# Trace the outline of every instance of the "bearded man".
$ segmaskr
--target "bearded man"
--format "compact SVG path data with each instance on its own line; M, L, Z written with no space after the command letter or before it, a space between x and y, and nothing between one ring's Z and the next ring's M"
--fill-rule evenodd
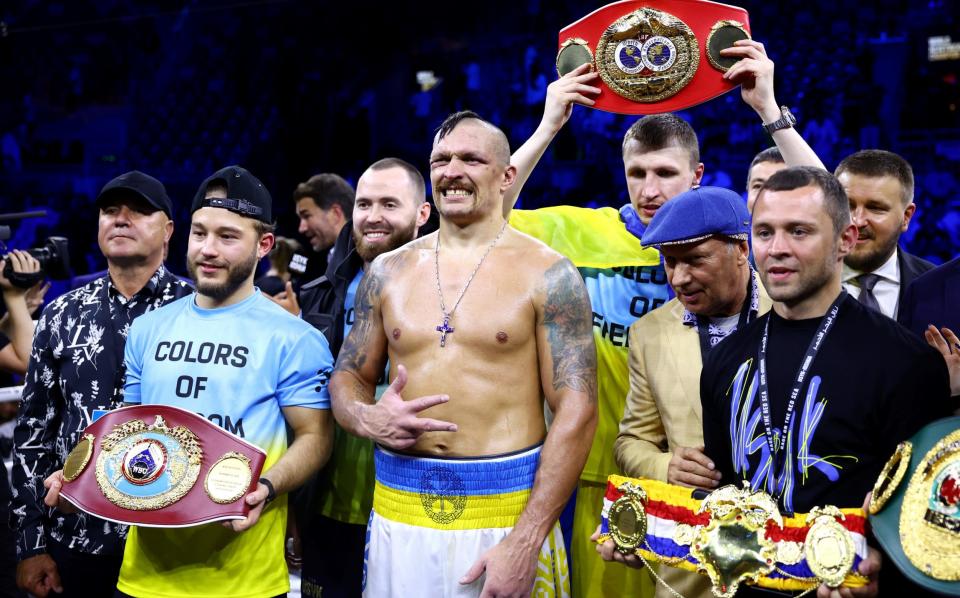
M355 320L355 299L358 287L375 257L413 241L428 219L431 209L426 197L424 178L415 166L399 158L384 158L371 165L358 180L352 218L341 230L333 249L334 258L328 265L325 275L303 286L298 300L290 288L278 301L292 313L298 314L326 336L335 359ZM374 484L374 449L372 440L350 434L335 425L334 447L330 460L297 500L296 516L299 546L302 558L301 581L304 595L322 595L326 597L346 597L359 595L362 585L366 525L372 508ZM377 397L386 389L386 373L377 380ZM336 537L338 542L330 542L329 537Z
M907 253L898 247L899 238L908 228L917 206L913 203L914 179L911 165L898 154L882 150L861 150L842 160L835 172L849 200L851 216L858 230L858 238L853 250L844 258L843 281L845 289L862 304L892 318L896 318L907 288L911 282L921 274L933 268L932 263Z

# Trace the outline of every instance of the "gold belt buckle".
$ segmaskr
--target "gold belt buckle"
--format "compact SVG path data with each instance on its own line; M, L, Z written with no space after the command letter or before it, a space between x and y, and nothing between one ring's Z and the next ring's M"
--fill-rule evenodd
M626 481L617 488L625 494L611 504L608 518L609 522L610 535L617 550L623 554L633 554L641 545L645 538L647 530L647 518L645 506L647 499L647 495L641 486Z

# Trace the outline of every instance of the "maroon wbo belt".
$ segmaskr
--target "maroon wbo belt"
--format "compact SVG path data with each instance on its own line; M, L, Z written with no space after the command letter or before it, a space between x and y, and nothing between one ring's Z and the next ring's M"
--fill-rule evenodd
M60 495L82 510L104 519L120 523L153 527L187 527L218 520L241 519L251 510L243 498L256 487L266 456L261 449L213 424L197 414L171 406L145 405L121 408L111 411L86 428L82 438L68 456L63 469L64 483Z
M629 114L652 114L679 110L705 102L737 86L721 77L738 59L720 56L720 50L733 46L736 40L751 38L747 11L738 7L702 0L624 0L600 8L560 31L556 70L561 76L586 63L592 63L601 77L601 92L593 107L610 112Z

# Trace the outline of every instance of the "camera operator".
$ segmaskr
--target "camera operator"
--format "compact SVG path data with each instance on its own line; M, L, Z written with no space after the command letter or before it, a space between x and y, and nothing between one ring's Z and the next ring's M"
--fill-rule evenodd
M0 370L23 376L27 369L34 328L26 295L32 290L17 286L2 274L7 261L11 263L14 272L20 274L34 274L40 271L39 261L25 251L13 250L0 263L0 289L7 312L0 322Z

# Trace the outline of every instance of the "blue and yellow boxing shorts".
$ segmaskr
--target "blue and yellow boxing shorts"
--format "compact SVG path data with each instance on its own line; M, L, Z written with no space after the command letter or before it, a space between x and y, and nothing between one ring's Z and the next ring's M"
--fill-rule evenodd
M365 553L364 596L381 598L416 596L456 597L479 596L485 577L467 586L458 582L482 554L500 542L509 534L527 503L539 463L541 446L516 453L482 458L427 458L402 455L377 447L375 453L376 484ZM569 596L569 579L565 549L559 525L555 524L542 545L532 595L545 598Z

